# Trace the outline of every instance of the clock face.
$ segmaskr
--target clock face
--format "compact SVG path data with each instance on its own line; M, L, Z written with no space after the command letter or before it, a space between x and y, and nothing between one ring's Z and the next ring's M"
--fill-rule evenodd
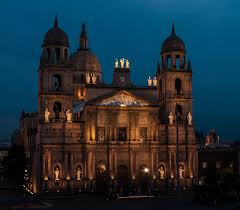
M120 81L123 82L125 81L125 79L122 75L122 77L120 77Z

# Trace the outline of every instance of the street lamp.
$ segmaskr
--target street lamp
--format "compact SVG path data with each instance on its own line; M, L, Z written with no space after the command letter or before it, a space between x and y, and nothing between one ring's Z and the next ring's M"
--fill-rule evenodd
M136 193L136 181L135 183L136 177L134 176L132 176L133 184L133 190L134 196Z
M93 178L91 176L90 179L90 191L93 192L93 183L92 182Z
M48 192L47 181L48 181L48 177L46 176L44 177L45 185L45 192Z
M112 193L114 190L114 176L112 174L111 178L112 182Z
M68 175L66 179L67 179L68 191L70 191L70 176Z
M145 166L144 171L145 173L149 173L150 169L146 167Z
M156 175L153 176L154 184L154 190L156 190Z

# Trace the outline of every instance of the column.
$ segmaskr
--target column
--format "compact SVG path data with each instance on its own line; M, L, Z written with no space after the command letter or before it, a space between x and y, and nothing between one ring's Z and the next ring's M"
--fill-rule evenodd
M65 151L64 154L64 165L62 173L63 175L64 173L65 177L64 176L61 178L66 178L67 177L69 173L68 168L68 152Z
M73 164L73 152L71 152L70 155L70 168L69 175L72 177L74 177L75 173L75 170Z
M87 172L87 176L90 180L92 177L92 171L93 165L92 156L92 152L88 152L88 156L87 160L88 158L87 163L88 161L87 168L88 168Z
M42 166L42 174L43 172L42 177L44 179L46 175L46 166L45 168L46 164L46 154L43 150L42 157L42 161L43 159Z
M48 151L48 159L47 162L48 160L47 166L48 164L48 177L52 177L52 172L51 159L51 151Z

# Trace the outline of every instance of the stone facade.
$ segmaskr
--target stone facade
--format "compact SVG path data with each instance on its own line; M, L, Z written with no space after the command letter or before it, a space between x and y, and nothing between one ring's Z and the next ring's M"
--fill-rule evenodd
M156 72L157 86L151 87L136 87L130 77L130 67L119 66L115 65L112 84L108 85L103 82L101 67L97 58L88 47L88 40L85 25L83 25L80 40L80 48L74 53L68 56L69 48L67 36L58 26L57 19L53 28L49 30L42 46L43 49L39 69L39 97L38 122L36 138L36 145L33 156L32 190L36 192L53 191L72 191L80 189L103 192L110 188L123 192L130 189L135 189L140 192L145 193L154 188L171 189L176 183L178 169L182 186L191 186L197 179L197 157L194 126L187 121L187 114L192 113L192 73L190 63L186 66L185 57L186 53L182 46L184 43L176 44L182 40L176 36L174 28L170 37L172 41L165 43L161 56L162 61L159 65ZM179 164L176 157L177 139L179 143ZM69 109L73 120L67 121L66 113ZM173 113L173 123L169 124L169 112ZM46 110L49 110L49 122L46 121ZM176 59L180 59L180 67L176 65ZM166 65L170 58L171 66ZM173 50L172 45L176 46Z

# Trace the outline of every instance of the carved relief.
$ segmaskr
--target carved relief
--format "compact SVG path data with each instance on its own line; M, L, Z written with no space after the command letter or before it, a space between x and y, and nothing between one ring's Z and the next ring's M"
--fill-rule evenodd
M136 98L126 93L120 92L122 93L117 93L117 94L109 98L103 100L99 105L102 106L145 106L149 105L147 103Z

